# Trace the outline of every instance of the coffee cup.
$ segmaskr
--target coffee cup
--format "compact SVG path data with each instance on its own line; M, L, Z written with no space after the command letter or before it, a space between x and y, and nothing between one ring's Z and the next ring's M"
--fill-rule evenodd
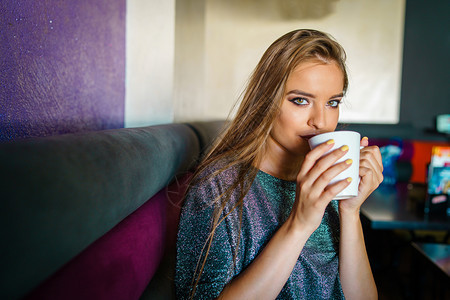
M314 149L315 147L332 139L335 141L333 148L326 153L328 153L345 145L347 145L349 148L346 154L335 163L338 163L350 159L354 162L347 169L343 171L331 180L330 184L346 179L350 177L352 180L349 185L334 198L337 200L350 198L358 195L359 177L360 144L360 135L358 132L350 131L336 131L332 132L329 132L317 135L308 140L311 149Z

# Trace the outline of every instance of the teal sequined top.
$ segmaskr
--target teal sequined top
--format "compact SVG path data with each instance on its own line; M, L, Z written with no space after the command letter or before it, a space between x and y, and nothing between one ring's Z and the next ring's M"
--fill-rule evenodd
M244 200L242 211L242 225L239 238L239 213L235 208L220 224L216 230L206 263L195 293L194 299L213 299L218 296L228 282L245 269L263 249L265 245L280 226L287 218L292 208L295 196L295 182L284 181L258 170L257 176ZM304 247L290 276L277 298L278 299L344 299L339 277L338 263L339 219L336 200L333 200L327 208L320 226L310 237ZM175 284L178 299L189 299L192 289L192 283L198 262L202 263L203 259L199 260L200 256L204 257L204 247L210 232L214 208L211 204L212 200L222 193L233 177L233 171L225 171L224 173L191 189L187 195L182 211L178 233ZM238 192L232 195L231 206L237 201ZM223 216L231 210L226 206ZM237 255L234 259L237 247Z

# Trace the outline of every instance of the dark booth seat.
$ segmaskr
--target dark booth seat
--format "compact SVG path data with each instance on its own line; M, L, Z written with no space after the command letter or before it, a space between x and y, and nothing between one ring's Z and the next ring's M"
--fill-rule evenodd
M20 140L0 144L0 185L3 207L0 213L2 245L0 252L0 299L16 299L26 296L32 299L136 299L140 297L156 270L165 251L167 211L167 197L165 189L176 175L183 174L196 164L201 154L224 125L224 121L190 124L171 124L137 128L121 129Z

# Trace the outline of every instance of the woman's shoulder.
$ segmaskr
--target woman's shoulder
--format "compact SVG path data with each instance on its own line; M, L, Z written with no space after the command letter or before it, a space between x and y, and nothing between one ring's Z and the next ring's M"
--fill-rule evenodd
M201 169L195 176L191 182L191 188L199 189L203 189L209 187L214 187L220 189L226 186L231 186L236 178L237 172L237 167L230 164L229 160L222 159L206 166Z
M243 171L246 172L245 168L238 164L234 163L228 159L222 159L208 165L199 170L191 182L185 199L198 207L204 207L205 205L211 207L234 207L236 203L242 197L241 193L244 186L240 181L245 181L240 173Z

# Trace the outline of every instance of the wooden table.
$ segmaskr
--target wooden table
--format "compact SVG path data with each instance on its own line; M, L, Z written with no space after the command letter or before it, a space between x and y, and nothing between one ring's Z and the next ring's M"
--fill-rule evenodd
M396 229L417 230L433 230L450 231L450 218L443 215L424 214L423 206L426 194L423 187L418 188L410 184L398 184L393 186L389 185L382 185L370 195L361 208L362 221L366 223L371 229L379 229L392 230Z
M450 245L446 244L424 243L412 243L412 244L416 251L429 261L436 269L442 271L442 274L445 274L448 279L450 284Z
M426 243L418 243L412 242L413 254L414 267L413 265L414 280L412 285L414 288L417 299L423 298L424 294L424 289L428 289L432 299L450 299L450 245L446 244Z

